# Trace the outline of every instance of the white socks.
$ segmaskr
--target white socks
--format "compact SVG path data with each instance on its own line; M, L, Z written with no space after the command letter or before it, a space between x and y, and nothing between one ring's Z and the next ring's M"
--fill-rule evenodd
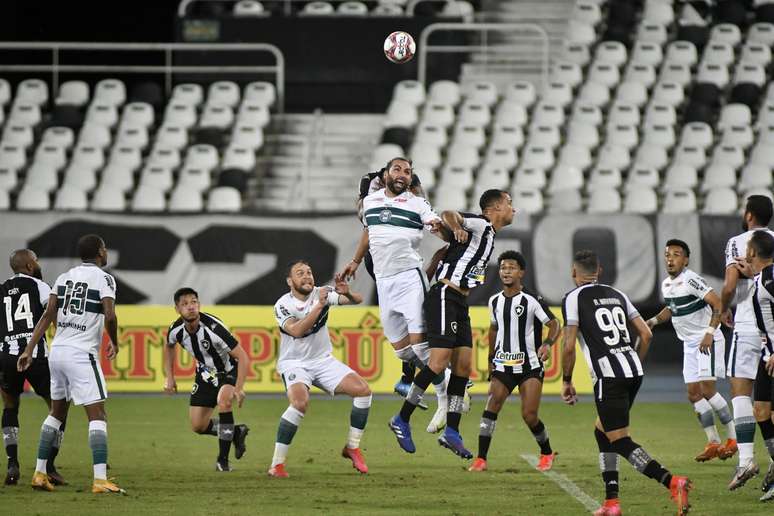
M720 443L720 438L714 423L713 410L709 402L706 399L702 398L693 404L700 423L704 430L710 443Z
M359 397L353 397L353 404L350 419L350 426L346 446L351 449L359 448L361 439L367 422L369 412L372 402L372 395Z
M728 439L737 439L733 417L726 401L720 393L716 393L713 397L708 400L713 409L717 414L720 421L726 428L726 434Z
M750 396L737 396L732 399L732 403L734 410L734 422L738 438L739 464L740 467L745 467L754 459L754 436L756 424L753 412L753 406Z

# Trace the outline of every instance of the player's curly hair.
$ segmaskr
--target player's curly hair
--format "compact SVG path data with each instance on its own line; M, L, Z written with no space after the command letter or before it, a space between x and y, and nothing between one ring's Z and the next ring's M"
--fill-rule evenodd
M177 305L179 301L183 296L190 295L194 295L199 300L199 295L197 291L190 287L183 287L176 290L173 296L174 302Z
M573 261L576 267L587 273L595 273L599 267L599 259L597 253L592 250L580 250L575 253Z
M95 234L87 234L80 238L77 243L77 251L79 256L84 262L93 260L98 257L100 249L105 246L104 240L99 236Z
M521 270L526 270L526 261L524 257L520 252L512 250L507 250L499 255L498 260L498 268L501 264L503 260L512 260L516 261L519 266Z
M686 257L690 257L690 249L688 245L685 241L678 239L671 239L666 242L666 247L675 246L682 248Z

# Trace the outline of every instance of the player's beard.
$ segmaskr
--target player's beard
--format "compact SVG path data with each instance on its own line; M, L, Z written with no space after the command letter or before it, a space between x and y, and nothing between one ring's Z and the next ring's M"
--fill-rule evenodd
M394 194L399 195L405 192L408 187L407 183L401 183L403 184L402 188L396 184L396 181L387 176L386 179L386 185L389 190Z
M314 284L308 285L304 283L295 283L294 281L294 289L301 294L305 296L311 294L314 288Z
M747 223L746 220L743 219L742 222L741 227L742 225L743 232L745 232L749 231L749 228Z
M32 276L40 280L44 279L43 278L42 273L42 268L40 267L36 267L32 272Z

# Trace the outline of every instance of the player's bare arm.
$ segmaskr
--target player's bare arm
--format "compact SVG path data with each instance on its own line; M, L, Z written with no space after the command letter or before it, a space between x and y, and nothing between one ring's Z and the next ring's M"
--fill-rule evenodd
M236 398L238 406L241 408L243 404L246 395L244 389L244 385L246 381L249 359L244 349L239 345L229 351L229 355L237 361L237 377L234 389L234 398Z
M165 345L165 359L164 364L165 378L164 391L168 394L173 394L177 392L177 386L174 374L174 363L176 356L176 346Z
M493 368L493 361L495 353L496 341L498 326L495 324L490 324L488 336L488 372L490 376Z
M466 243L469 237L469 233L461 226L464 220L460 212L447 210L441 213L441 219L451 232L454 239L460 243Z
M562 398L564 402L570 405L574 405L577 401L577 394L572 381L572 377L576 359L576 352L575 345L577 341L578 331L578 326L574 325L564 327L562 362Z
M319 303L315 304L307 315L307 316L300 320L292 317L287 319L283 326L284 331L296 338L301 338L313 327L325 306L327 306L327 297L329 292L328 288L323 287L319 289Z
M652 317L645 322L651 329L657 325L665 323L671 319L671 312L668 307L664 307L656 316Z
M712 309L712 315L708 326L706 329L699 348L701 353L705 354L709 354L714 344L714 334L720 324L722 312L722 305L720 297L712 290L705 295L704 300Z
M102 303L104 316L104 326L110 340L107 356L109 360L115 359L119 351L117 334L118 324L115 309L115 299L106 297L102 299Z
M57 295L53 293L49 296L49 300L44 312L34 329L31 337L28 342L39 342L52 322L56 321L57 303ZM20 354L17 363L17 370L21 372L27 369L31 363L31 356L35 346L26 346L25 350Z
M638 335L639 342L637 346L637 352L641 362L642 362L647 354L652 338L652 332L649 326L645 322L642 317L638 316L630 320L633 326Z
M552 319L546 324L548 328L548 333L542 344L538 350L538 355L541 361L545 362L549 357L551 348L558 338L561 330L559 322L555 319Z
M730 310L730 306L735 294L738 281L740 277L739 269L733 265L729 265L725 270L724 283L721 292L721 319L724 324L729 327L733 327L733 318Z
M339 305L356 305L363 302L363 298L361 294L351 291L347 282L342 275L336 275L334 279L335 283L335 290L338 295L339 293Z

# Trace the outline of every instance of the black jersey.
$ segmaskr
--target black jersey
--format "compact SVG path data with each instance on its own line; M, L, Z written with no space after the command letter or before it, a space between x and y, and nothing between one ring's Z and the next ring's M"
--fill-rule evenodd
M230 372L236 367L236 361L230 356L229 352L238 346L238 342L226 327L223 322L210 314L201 312L198 330L194 333L189 333L182 318L178 318L170 327L168 332L167 345L172 346L179 344L197 360L197 367L200 373L220 374Z
M601 284L586 284L575 289L565 295L562 305L563 318L566 326L578 326L578 337L593 379L604 378L631 378L643 375L641 363L634 349L627 323L640 315L627 296L615 288Z
M2 299L2 305L0 309L0 333L2 349L2 354L17 355L24 351L35 326L40 319L48 302L51 289L47 284L36 278L23 274L17 274L0 284L0 295ZM44 336L36 345L32 357L46 357L48 352Z
M755 315L758 328L763 338L762 347L762 356L764 360L768 361L770 356L774 355L774 265L767 265L756 278L754 282L754 288L752 298Z
M445 255L441 261L436 272L436 279L446 279L454 285L464 289L471 289L484 283L486 270L494 245L495 231L490 221L483 215L478 215L467 213L460 213L463 219L461 226L469 235L465 244L452 239Z

